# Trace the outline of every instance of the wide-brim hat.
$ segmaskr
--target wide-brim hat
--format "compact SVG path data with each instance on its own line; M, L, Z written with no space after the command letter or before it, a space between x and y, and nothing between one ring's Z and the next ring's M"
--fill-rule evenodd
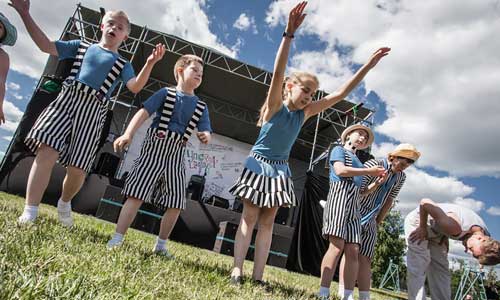
M0 21L3 25L5 29L5 34L3 38L0 42L2 45L13 46L15 43L17 39L17 30L2 13L0 13Z
M341 140L343 144L345 144L347 137L352 132L356 130L363 130L367 132L368 134L368 139L364 147L358 149L363 149L367 148L373 143L374 139L374 135L372 131L369 127L360 124L356 124L348 127L342 132L341 136Z
M389 157L402 157L413 160L414 161L418 160L421 154L412 144L405 143L401 143L403 144L398 145L393 151L388 154Z

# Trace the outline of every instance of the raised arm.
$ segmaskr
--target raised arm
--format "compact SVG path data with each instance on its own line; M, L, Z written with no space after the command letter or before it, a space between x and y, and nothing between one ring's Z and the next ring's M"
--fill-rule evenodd
M353 76L350 80L345 83L339 90L321 99L310 104L304 109L305 117L306 119L317 114L326 109L334 105L346 97L362 80L366 75L384 56L388 55L390 48L386 47L383 47L374 52L367 63L362 66Z
M296 5L290 12L287 26L285 31L287 35L282 38L274 63L273 75L265 104L265 111L264 116L272 116L281 108L283 98L282 95L282 89L286 66L292 39L297 29L301 24L305 18L305 14L303 14L304 9L308 2L303 1Z
M56 47L54 41L49 40L49 39L36 23L31 16L29 12L30 2L29 0L11 0L9 4L12 7L18 12L22 20L25 25L28 32L35 43L42 52L47 53L51 55L57 56L58 55Z
M147 82L150 76L152 70L154 66L158 61L162 59L164 55L166 50L165 45L161 44L157 44L148 58L145 64L137 76L129 80L126 84L127 87L131 92L136 93L140 92Z

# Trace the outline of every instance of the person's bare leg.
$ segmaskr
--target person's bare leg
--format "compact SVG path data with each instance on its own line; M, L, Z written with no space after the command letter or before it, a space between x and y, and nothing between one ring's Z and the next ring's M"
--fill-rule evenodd
M369 299L369 293L371 285L371 259L368 257L360 254L359 257L359 262L358 281L359 299L361 300L365 300Z
M266 264L269 253L272 240L272 236L273 230L274 220L279 207L274 207L270 208L262 208L259 215L258 222L258 232L256 236L255 245L254 265L252 277L255 280L262 280L263 276L264 269Z
M231 275L237 277L242 276L243 272L243 266L246 255L251 241L253 230L257 221L259 215L260 209L259 207L253 204L247 199L243 199L243 211L241 217L239 226L235 237L233 269Z
M85 180L86 174L84 170L77 167L71 166L67 166L66 171L67 169L66 175L64 179L62 189L61 200L65 202L70 202L73 197L79 192Z
M342 256L339 268L339 280L338 291L337 295L338 295L341 297L343 297L344 293L344 281L345 263L345 255L342 255Z
M124 236L132 223L137 213L143 202L142 200L133 197L129 197L125 202L120 212L116 227L115 232L111 240L107 242L107 247L110 249L120 246L122 244Z
M329 247L323 258L321 265L321 278L320 283L321 287L329 288L335 272L339 258L342 253L345 244L344 240L338 237L330 236L329 238L330 244L329 242Z
M139 209L143 202L142 200L133 197L129 197L124 204L120 212L116 227L115 232L120 234L125 235L128 229L132 223Z
M354 290L355 285L358 275L358 271L359 265L358 261L359 251L359 245L352 243L346 243L344 247L345 265L345 270L350 270L344 273L344 290Z
M24 210L22 214L17 220L21 223L29 223L34 221L38 214L38 207L42 199L44 193L48 185L53 168L58 158L59 154L56 150L45 144L41 144L38 150L29 174L26 191L26 197Z
M56 150L49 146L45 144L41 144L37 152L35 159L31 168L30 173L28 178L26 198L26 205L34 206L38 206L48 185L51 176L52 170L59 156L59 154Z
M163 240L167 240L169 237L174 227L181 212L181 210L176 208L168 208L165 212L162 218L160 229L158 237Z

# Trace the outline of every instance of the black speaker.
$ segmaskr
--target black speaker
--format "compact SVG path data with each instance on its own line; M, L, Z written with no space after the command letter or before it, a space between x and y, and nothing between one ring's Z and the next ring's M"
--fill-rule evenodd
M229 201L226 199L221 197L215 196L217 195L213 195L205 202L208 204L210 204L214 206L221 207L227 209L229 208Z
M205 177L200 175L192 175L188 184L188 185L187 189L188 193L192 193L191 198L192 200L196 200L200 201L203 194L205 182Z
M115 175L119 165L120 159L119 157L113 154L107 152L103 152L100 156L97 164L94 170L94 173L99 174L106 176L110 178L114 178Z
M275 218L275 223L281 224L282 225L286 225L287 220L290 209L287 207L280 207L278 210L278 211Z

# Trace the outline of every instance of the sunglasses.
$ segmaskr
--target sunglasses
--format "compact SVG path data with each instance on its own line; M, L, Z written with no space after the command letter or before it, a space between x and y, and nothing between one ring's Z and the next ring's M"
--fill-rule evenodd
M405 157L397 156L396 157L397 159L401 161L403 161L407 164L410 165L414 163L415 161L411 159Z

